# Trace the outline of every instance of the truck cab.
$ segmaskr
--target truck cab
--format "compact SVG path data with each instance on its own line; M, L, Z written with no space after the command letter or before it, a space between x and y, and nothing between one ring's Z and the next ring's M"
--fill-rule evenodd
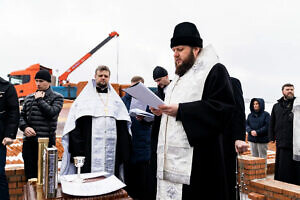
M52 76L52 69L45 67L39 64L34 64L24 70L20 70L12 72L8 75L9 79L10 82L15 86L17 93L18 96L21 102L27 95L28 95L36 91L37 87L36 88L35 80L34 78L36 73L40 70L48 70Z

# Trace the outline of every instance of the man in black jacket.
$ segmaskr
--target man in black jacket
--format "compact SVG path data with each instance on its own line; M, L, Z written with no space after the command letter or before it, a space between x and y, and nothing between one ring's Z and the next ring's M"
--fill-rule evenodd
M151 133L151 157L150 164L151 174L150 185L149 189L150 189L149 193L151 198L149 199L156 199L156 189L157 183L156 185L157 179L156 180L157 160L157 153L156 155L159 130L160 126L161 116L157 116L155 115ZM160 99L164 100L165 94L167 87L170 83L170 79L169 79L167 70L162 67L158 66L156 66L153 71L153 79L157 84L157 89L156 94Z
M15 139L17 134L19 119L19 106L17 94L15 89L12 84L5 80L0 77L0 142L1 140L0 149L0 195L1 199L5 200L9 198L8 186L5 172L6 156L6 145L9 145L13 143L13 139Z
M289 183L300 185L300 162L293 160L293 114L292 110L295 99L294 94L294 86L291 84L286 84L282 86L282 93L283 95L273 107L271 115L269 130L269 137L270 141L276 141L276 153L275 170L275 174L274 179L277 180Z
M19 128L24 132L23 147L23 155L25 174L26 178L28 179L37 177L38 146L38 137L45 137L49 138L49 147L55 144L57 123L58 117L63 105L63 96L60 94L53 91L50 86L51 84L51 76L49 72L45 70L41 70L37 72L35 77L37 88L36 92L27 96L24 101L23 108L21 112L21 115Z

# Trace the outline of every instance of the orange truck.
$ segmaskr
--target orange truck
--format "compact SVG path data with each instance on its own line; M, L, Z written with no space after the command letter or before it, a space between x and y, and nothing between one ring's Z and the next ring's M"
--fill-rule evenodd
M40 70L48 70L50 73L52 75L52 69L43 66L39 64L34 64L24 70L15 71L10 73L8 76L11 83L15 86L18 96L21 101L28 95L36 91L37 87L36 86L34 77L36 73ZM57 92L61 93L65 98L72 99L76 99L76 94L77 88L73 86L68 85L63 87L64 82L68 82L67 79L70 73L71 73L77 68L85 61L94 53L103 46L109 41L116 36L117 37L120 35L116 32L111 32L107 38L100 43L93 49L85 55L69 68L58 78L59 86L55 86L56 78L52 76L52 89Z
M17 93L17 94L20 99L21 100L28 95L32 93L37 89L34 78L36 73L40 70L48 70L52 76L52 69L45 67L39 64L34 64L24 70L20 70L12 72L8 75L9 79L10 82L15 86Z

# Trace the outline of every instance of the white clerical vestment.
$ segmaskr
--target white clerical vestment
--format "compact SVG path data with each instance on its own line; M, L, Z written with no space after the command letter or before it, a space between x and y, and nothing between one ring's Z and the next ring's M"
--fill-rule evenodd
M69 133L76 127L76 120L83 116L92 116L92 137L91 168L91 172L97 172L104 171L114 175L117 136L116 129L116 120L126 120L130 124L131 120L124 104L118 95L110 84L108 86L108 93L96 93L96 87L95 80L91 80L86 86L74 102L71 108L64 128L62 140L64 151L61 168L61 175L76 173L76 169L73 163L70 162L70 153L68 152L69 140Z
M298 161L300 161L300 99L298 98L297 97L294 101L293 105L293 109L292 111L294 115L293 122L293 160Z
M184 129L181 121L176 121L176 117L174 117L163 114L161 121L158 143L157 154L157 199L165 200L172 199L182 199L182 184L190 184L190 179L192 166L193 152L193 147L190 146ZM197 101L201 100L205 82L208 75L213 66L219 62L218 57L211 46L202 49L194 64L191 69L186 72L182 77L176 76L174 80L170 84L167 89L164 102L167 104L181 103Z

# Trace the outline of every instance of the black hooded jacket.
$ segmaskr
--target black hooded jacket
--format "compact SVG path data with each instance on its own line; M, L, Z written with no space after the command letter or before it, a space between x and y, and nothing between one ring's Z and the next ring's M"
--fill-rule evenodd
M276 146L282 148L287 148L292 149L293 147L293 115L292 111L293 105L295 98L289 100L285 100L282 96L278 101L273 107L271 115L269 130L269 138L272 142L276 140Z
M251 113L248 116L246 123L246 130L248 134L248 141L256 143L267 143L269 142L268 137L268 130L270 118L270 114L268 112L264 111L265 107L265 103L263 99L259 98L253 98L250 103L250 109ZM260 106L260 110L257 112L254 111L254 107L253 105L254 101L258 101ZM252 130L256 130L257 136L252 136L251 133Z

